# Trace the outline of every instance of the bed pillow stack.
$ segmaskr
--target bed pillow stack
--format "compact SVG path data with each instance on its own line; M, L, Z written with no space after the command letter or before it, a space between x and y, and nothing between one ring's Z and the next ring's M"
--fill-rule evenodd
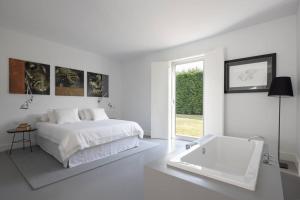
M79 111L79 116L81 120L92 120L92 116L90 111L88 110L90 109L84 109Z
M48 121L51 123L56 123L56 119L55 115L54 110L48 110L47 113L48 117Z
M105 120L109 119L103 108L96 108L94 109L89 109L89 111L91 114L93 120L96 121Z
M54 109L53 114L54 112L55 119L57 124L61 124L70 123L78 122L80 121L78 113L78 108L74 108L70 109ZM49 118L50 120L50 117Z
M42 122L49 122L49 120L48 113L44 113L46 114L42 114L40 117L39 121Z
M79 111L78 108L72 108L70 109L58 109L48 110L46 114L42 115L40 119L41 122L46 122L58 124L72 123L82 121L80 120L85 120L92 121L90 120L96 121L105 120L109 119L103 108L85 109L83 109Z

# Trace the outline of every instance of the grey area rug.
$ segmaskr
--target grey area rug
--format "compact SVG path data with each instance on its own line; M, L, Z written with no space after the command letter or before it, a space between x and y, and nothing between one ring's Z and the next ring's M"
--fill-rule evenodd
M102 166L121 159L132 155L146 150L159 145L160 144L144 141L140 141L140 146L119 153L102 159L85 164L81 165L71 168L63 168L62 164L58 162L55 158L50 155L37 146L33 147L33 152L31 153L27 148L25 151L21 149L17 149L13 151L10 157L13 162L30 186L35 190L71 177Z

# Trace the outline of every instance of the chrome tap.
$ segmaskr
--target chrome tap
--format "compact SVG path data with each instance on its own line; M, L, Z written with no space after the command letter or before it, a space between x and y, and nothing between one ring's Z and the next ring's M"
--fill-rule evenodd
M198 142L194 141L188 144L186 144L186 148L187 150L191 148L193 146L198 144Z
M273 155L268 152L267 152L263 154L263 157L262 162L265 164L269 165L273 165L274 163Z
M260 136L253 136L249 138L248 137L248 141L250 141L256 139L260 139L264 141L264 137Z

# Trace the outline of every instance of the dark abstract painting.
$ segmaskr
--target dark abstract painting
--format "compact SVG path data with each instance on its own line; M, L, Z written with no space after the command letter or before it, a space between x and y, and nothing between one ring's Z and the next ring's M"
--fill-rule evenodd
M55 94L59 96L84 96L84 71L61 67L56 66L55 69Z
M100 74L95 73L87 72L87 96L92 97L109 97L109 77L108 75Z
M32 94L50 95L50 65L21 60L12 58L9 58L9 93L26 94L27 90L31 90Z

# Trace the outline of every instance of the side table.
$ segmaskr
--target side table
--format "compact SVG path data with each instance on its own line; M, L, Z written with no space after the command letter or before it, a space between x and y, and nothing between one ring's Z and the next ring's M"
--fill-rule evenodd
M8 135L9 134L13 134L13 137L10 148L9 153L10 155L12 152L12 150L14 143L17 143L22 142L23 144L23 149L25 149L25 142L29 142L31 152L32 152L31 139L31 133L35 131L37 131L37 129L35 128L30 128L32 129L25 130L21 130L11 129L7 130ZM15 141L15 138L16 134L22 134L22 138L21 140L17 140ZM25 139L25 134L27 133L28 135L28 139Z

